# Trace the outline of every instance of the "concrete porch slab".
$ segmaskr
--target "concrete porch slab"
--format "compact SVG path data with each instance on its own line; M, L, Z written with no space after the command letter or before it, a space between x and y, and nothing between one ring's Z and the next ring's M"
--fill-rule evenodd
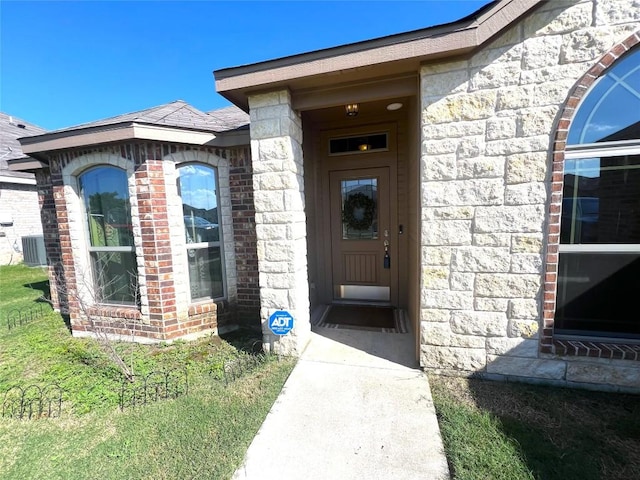
M311 340L250 447L243 464L235 473L234 479L262 479L266 478L318 480L383 479L405 480L422 479L448 479L449 475L427 377L420 370L413 368L413 337L409 334L390 334L352 330L316 329L311 335Z

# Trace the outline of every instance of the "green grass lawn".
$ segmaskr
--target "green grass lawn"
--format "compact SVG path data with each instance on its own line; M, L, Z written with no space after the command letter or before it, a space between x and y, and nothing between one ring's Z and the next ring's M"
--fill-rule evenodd
M293 365L291 360L268 359L228 385L221 381L224 362L246 355L240 349L218 337L210 337L194 343L178 342L171 345L146 346L134 344L120 344L117 349L138 375L165 369L187 369L189 381L189 394L173 399L159 401L121 411L118 406L121 375L94 340L72 338L62 318L45 303L43 313L32 321L9 330L5 319L17 309L24 311L32 308L46 289L46 276L42 270L19 266L0 267L0 403L4 398L4 391L15 385L57 383L64 390L61 417L30 420L0 418L0 479L171 479L186 478L229 479L240 463L248 446L278 394ZM236 346L249 345L252 340L236 335Z
M445 447L454 480L518 480L522 479L551 480L610 480L638 478L640 470L640 396L587 391L574 389L430 376L430 382Z

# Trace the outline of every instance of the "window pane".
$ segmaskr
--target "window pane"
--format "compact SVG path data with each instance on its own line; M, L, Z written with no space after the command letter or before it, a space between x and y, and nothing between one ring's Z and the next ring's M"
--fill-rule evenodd
M580 144L633 139L639 138L640 128L640 50L637 50L619 61L603 76L597 82L580 105L572 124L568 137L568 144Z
M329 148L330 154L362 152L387 149L387 133L380 134L366 135L357 137L339 138L331 139Z
M220 247L210 247L208 248L188 249L187 251L191 296L192 300L204 298L218 298L224 296L221 256L221 252Z
M90 242L92 246L133 246L133 239L127 178L125 171L114 167L99 167L89 171L80 177L80 187L85 206L87 218Z
M341 182L342 204L342 215L343 239L378 239L378 233L377 188L377 178L364 178L366 179L344 180Z
M566 160L565 165L561 227L561 244L640 244L640 155Z
M221 236L219 222L216 174L216 169L207 165L193 164L187 164L179 167L178 189L182 199L183 209L183 217L187 245L209 243L208 247L201 245L196 248L187 248L188 267L191 293L191 300L224 297L224 291L222 269L222 251L219 243Z
M137 273L135 256L133 252L91 252L95 282L97 288L95 301L99 303L135 304L136 300L136 289Z
M195 216L191 215L184 215L185 228L187 243L214 242L219 241L219 225L208 221L202 217Z
M599 335L640 337L640 318L637 313L640 306L639 298L640 286L640 254L626 254L562 253L559 260L558 295L555 322L555 330L560 333L577 333Z
M217 189L215 172L214 168L203 165L188 164L179 168L179 189L182 200L186 239L187 243L210 242L219 240L219 232L218 209L216 190Z

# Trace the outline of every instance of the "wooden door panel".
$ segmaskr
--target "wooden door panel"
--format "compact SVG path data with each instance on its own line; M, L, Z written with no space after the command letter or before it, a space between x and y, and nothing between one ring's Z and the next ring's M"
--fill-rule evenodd
M391 301L391 268L385 268L384 262L385 252L385 241L390 242L390 207L389 168L385 167L330 171L330 218L334 300L368 300ZM371 205L375 205L373 215L371 211Z
M344 270L343 277L346 283L353 284L367 284L376 285L380 281L378 268L380 260L378 253L360 253L356 252L350 253L343 253L342 266Z

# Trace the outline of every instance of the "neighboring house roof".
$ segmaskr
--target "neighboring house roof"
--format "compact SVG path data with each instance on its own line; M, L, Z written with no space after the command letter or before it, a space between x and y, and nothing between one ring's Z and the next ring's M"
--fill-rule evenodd
M258 63L214 71L217 91L226 98L243 109L248 110L248 95L257 89L265 90L288 87L293 90L303 91L315 88L330 88L377 77L391 77L418 71L422 63L445 58L449 59L473 52L545 0L499 0L490 3L469 16L455 22L399 34Z
M34 183L34 175L29 173L9 170L8 163L9 160L25 158L26 156L23 151L18 138L30 135L35 135L47 132L44 129L17 117L0 112L0 181L8 183Z
M233 106L205 113L180 100L173 102L143 110L56 130L40 135L21 138L20 142L24 151L35 155L42 152L134 139L165 141L203 145L225 146L239 144L248 144L247 127L249 123L249 116L237 107Z
M131 123L145 124L187 129L217 132L222 132L234 129L248 123L248 115L238 108L233 106L207 113L200 111L180 99L169 103L143 110L124 114L100 120L77 125L48 132L50 135L65 132ZM237 111L243 115L236 114Z
M212 117L211 121L214 126L214 131L220 132L234 130L242 128L248 128L250 120L248 114L234 105L207 112L210 117Z

